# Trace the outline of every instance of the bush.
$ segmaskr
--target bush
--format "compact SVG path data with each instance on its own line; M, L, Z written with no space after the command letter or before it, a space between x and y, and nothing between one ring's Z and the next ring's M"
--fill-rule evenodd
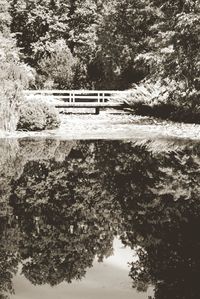
M60 119L59 114L57 109L52 106L49 105L45 103L42 103L41 105L46 118L46 128L48 129L52 129L58 127L59 127L60 123Z
M20 130L34 131L38 131L46 129L53 129L57 127L59 127L60 123L59 113L58 112L54 107L33 98L27 100L20 106L19 111L19 120L17 125L17 129Z
M200 92L195 89L186 91L179 89L177 89L177 90L169 94L169 97L168 102L173 106L173 110L170 114L170 118L171 120L180 121L191 123L200 123L200 107L199 103L200 97Z
M200 92L195 89L191 90L187 90L185 86L180 81L179 84L172 81L167 84L163 85L159 82L155 83L144 83L135 87L134 89L130 90L130 94L129 94L122 99L127 107L131 109L135 114L156 117L164 119L168 119L174 121L180 122L195 123L200 123L200 107L199 102L200 96Z

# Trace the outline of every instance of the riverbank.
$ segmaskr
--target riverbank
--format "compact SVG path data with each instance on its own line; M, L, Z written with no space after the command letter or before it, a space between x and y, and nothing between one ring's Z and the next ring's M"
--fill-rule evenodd
M11 138L15 137L19 138L32 137L41 137L65 139L73 140L78 139L144 139L142 138L157 139L167 138L171 139L175 138L182 139L200 140L200 125L194 124L176 123L143 116L139 116L112 111L110 112L102 111L99 115L87 114L70 114L61 116L61 125L58 129L33 132L18 131L16 132L0 132L0 138Z
M157 80L157 82L149 81L144 82L135 86L127 91L123 98L119 93L118 97L119 101L123 101L124 105L124 109L129 111L131 113L137 115L152 117L175 122L184 123L200 124L199 96L198 90L194 88L191 90L185 87L183 83L174 81L168 82L164 84L161 80Z

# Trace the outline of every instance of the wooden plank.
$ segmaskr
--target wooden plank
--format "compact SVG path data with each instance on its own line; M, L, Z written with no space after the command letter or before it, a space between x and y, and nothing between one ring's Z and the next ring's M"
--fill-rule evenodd
M79 94L95 94L99 93L110 94L128 94L132 92L127 90L122 91L116 90L24 90L24 93L27 94L52 94L68 94L72 93Z
M66 102L68 103L58 104L56 104L55 107L58 108L98 108L96 107L103 108L118 108L122 107L122 104L114 104L98 103L77 103L79 102L70 103Z
M75 95L74 98L77 99L91 99L102 100L104 101L106 99L111 99L109 98L114 99L119 97L117 96L118 97L107 95L109 96L101 95L103 96L89 95L84 96L80 95ZM63 96L57 95L34 95L34 97L38 98L40 97L49 99L47 98L49 97L55 99L70 99L74 96L72 95L61 95Z

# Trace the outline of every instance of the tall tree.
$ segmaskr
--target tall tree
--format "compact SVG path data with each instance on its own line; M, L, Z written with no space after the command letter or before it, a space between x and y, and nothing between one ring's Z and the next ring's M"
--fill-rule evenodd
M132 83L137 82L143 78L146 72L145 68L140 66L136 69L134 61L137 54L148 46L145 37L148 35L150 26L155 22L156 16L156 12L152 7L150 1L139 1L135 0L133 1L127 0L122 2L115 0L105 6L101 20L97 30L98 34L97 45L98 45L96 58L97 72L100 65L99 80L99 84L105 87L105 85L110 85L110 88L117 88L118 85L122 88L128 87ZM94 75L95 69L93 70L92 76Z

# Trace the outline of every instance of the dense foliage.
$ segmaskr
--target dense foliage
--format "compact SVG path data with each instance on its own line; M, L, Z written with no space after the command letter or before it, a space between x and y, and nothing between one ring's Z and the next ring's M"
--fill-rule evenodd
M176 1L167 1L149 1L158 10L157 18L146 36L146 43L148 46L140 52L139 51L135 61L140 64L143 63L148 67L149 71L148 80L146 84L142 84L134 90L132 95L127 103L134 108L135 112L142 114L146 114L156 116L166 117L175 120L191 122L199 122L200 111L199 110L199 104L200 86L199 82L200 70L200 55L199 51L200 43L200 6L199 1ZM148 88L154 84L154 90L159 90L159 92L143 96L143 90ZM134 101L135 92L140 96L140 103ZM155 81L160 84L155 84Z

